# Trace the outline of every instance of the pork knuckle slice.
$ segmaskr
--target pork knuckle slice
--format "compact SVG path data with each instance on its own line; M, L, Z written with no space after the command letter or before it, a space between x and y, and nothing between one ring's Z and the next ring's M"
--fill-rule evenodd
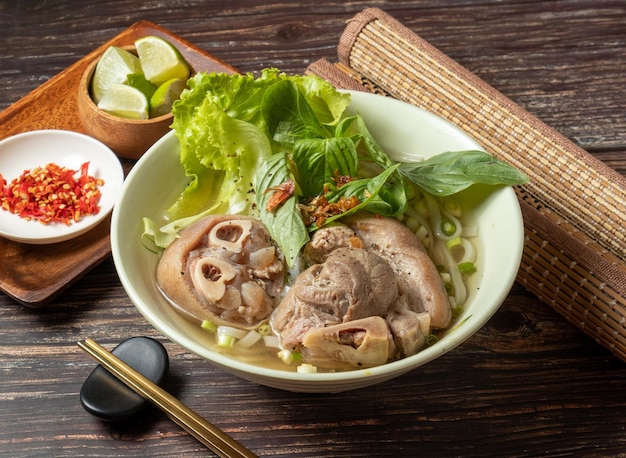
M232 325L244 328L253 328L270 315L275 305L276 298L283 285L283 259L275 248L265 227L257 219L239 215L212 215L200 220L182 231L179 237L164 252L158 264L156 275L159 288L173 306L188 317L197 321L210 320L218 324ZM263 252L262 265L256 259L256 266L251 265L251 253ZM262 266L262 277L256 275ZM271 253L273 260L268 259Z
M274 328L279 334L284 348L296 348L300 345L305 334L311 329L350 321L372 316L384 316L397 297L398 291L394 273L386 262L376 254L359 248L338 248L331 253L323 264L316 264L310 267L299 275L290 290L277 308L272 318Z
M426 312L415 312L406 307L395 307L385 318L388 323L401 357L407 357L416 354L423 346L429 333L430 325L430 315Z
M297 287L292 287L287 293L284 298L274 312L271 318L274 330L280 335L280 343L283 348L297 350L301 344L305 334L311 329L341 323L341 319L337 317L333 309L330 309L302 301L297 296ZM305 270L300 276L307 274ZM310 268L320 267L316 265Z
M343 322L354 320L371 316L380 316L384 315L397 296L398 292L394 273L387 263L379 256L374 253L361 249L339 248L328 257L321 270L319 276L320 281L334 284L338 290L346 291L347 301L347 307L340 316Z
M388 262L398 277L400 294L409 294L408 302L412 310L416 312L426 311L430 314L432 327L436 329L444 329L449 326L452 318L451 308L443 282L434 264L423 246L412 231L399 221L392 218L366 215L346 218L344 222L350 227L363 242L364 248L375 252Z
M232 281L237 274L236 268L229 262L218 258L214 256L199 256L194 265L189 268L191 275L191 282L197 293L208 300L214 302L222 300L226 292L227 283Z
M302 351L303 361L322 367L328 367L335 368L339 365L346 365L352 368L365 368L377 366L385 363L392 358L395 353L395 345L387 324L385 320L377 315L331 326L312 329L306 333L303 340Z
M251 220L243 219L229 220L219 222L209 229L208 236L208 246L222 247L233 253L241 253L245 242L250 237L253 223Z

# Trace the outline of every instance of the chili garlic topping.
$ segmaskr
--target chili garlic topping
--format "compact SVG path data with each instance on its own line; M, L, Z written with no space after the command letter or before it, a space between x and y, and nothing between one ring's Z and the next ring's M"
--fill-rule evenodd
M74 170L51 163L43 167L36 167L30 170L26 170L18 177L8 183L0 173L0 208L12 212L27 220L39 220L42 224L57 223L63 223L67 225L78 221L84 216L97 214L100 210L99 203L101 195L100 186L104 185L104 181L88 174L89 161L81 165L80 170Z

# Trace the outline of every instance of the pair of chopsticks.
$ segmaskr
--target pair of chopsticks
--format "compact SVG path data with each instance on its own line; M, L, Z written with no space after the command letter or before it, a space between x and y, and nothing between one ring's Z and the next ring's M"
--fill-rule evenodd
M91 339L77 342L79 346L96 360L103 367L130 388L145 399L151 402L163 411L176 423L219 456L225 458L243 457L248 458L256 457L256 455L191 409Z

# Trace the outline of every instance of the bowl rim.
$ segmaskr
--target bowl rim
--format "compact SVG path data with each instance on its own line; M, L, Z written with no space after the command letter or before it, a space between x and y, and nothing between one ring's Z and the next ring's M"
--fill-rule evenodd
M119 235L115 229L120 225L120 214L122 207L118 206L114 209L112 219L111 243L113 248L113 258L117 269L121 270L120 279L128 296L142 314L153 326L174 343L218 366L235 373L245 379L245 374L250 374L256 383L263 384L258 378L293 382L305 384L310 383L354 382L359 379L388 379L409 371L433 360L456 347L479 331L499 308L507 297L515 281L517 272L521 263L524 243L524 229L522 213L513 187L507 186L492 191L506 194L512 206L512 210L515 214L515 224L511 223L509 259L508 271L503 273L506 281L501 283L493 300L493 307L482 310L463 319L463 332L448 332L443 339L411 356L370 368L336 372L325 372L306 374L264 367L240 361L234 358L218 353L188 337L175 332L176 340L166 324L161 322L153 311L145 307L141 298L124 270ZM346 90L355 98L385 98L389 104L396 104L418 111L421 115L443 123L482 149L467 133L448 121L430 112L399 100L385 97L375 94ZM154 160L153 156L168 142L178 142L174 131L170 131L150 148L139 160L126 179L125 186L133 186L143 166ZM309 393L316 390L304 389ZM455 330L455 325L450 329Z

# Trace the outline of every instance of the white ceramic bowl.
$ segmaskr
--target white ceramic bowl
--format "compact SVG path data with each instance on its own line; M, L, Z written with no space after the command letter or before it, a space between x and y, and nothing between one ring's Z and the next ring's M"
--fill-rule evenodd
M206 343L206 333L174 311L158 290L155 281L155 269L159 258L141 245L142 216L157 218L185 185L186 179L178 158L179 148L178 139L169 132L140 159L127 178L122 195L113 213L111 241L114 261L125 290L138 309L160 332L179 345L246 380L281 389L298 392L338 392L364 387L393 378L412 370L446 353L476 333L496 311L505 299L516 277L523 249L523 224L520 208L513 189L509 187L475 189L471 192L463 192L461 198L474 209L480 234L479 276L455 328L436 343L413 356L377 367L346 372L302 374L261 367L241 362L211 350ZM481 149L476 143L458 128L432 114L396 100L375 95L352 92L352 108L362 114L372 133L387 151L398 156L428 156L452 150Z
M0 172L8 183L25 171L52 163L78 171L83 163L89 162L88 174L104 180L104 185L100 187L101 197L99 202L100 210L97 214L85 216L78 221L67 225L60 223L43 224L36 220L26 220L8 211L0 211L0 236L23 243L34 244L49 244L71 239L87 232L108 217L121 191L124 178L124 173L119 159L106 145L91 137L77 132L50 129L27 132L15 135L0 141Z

